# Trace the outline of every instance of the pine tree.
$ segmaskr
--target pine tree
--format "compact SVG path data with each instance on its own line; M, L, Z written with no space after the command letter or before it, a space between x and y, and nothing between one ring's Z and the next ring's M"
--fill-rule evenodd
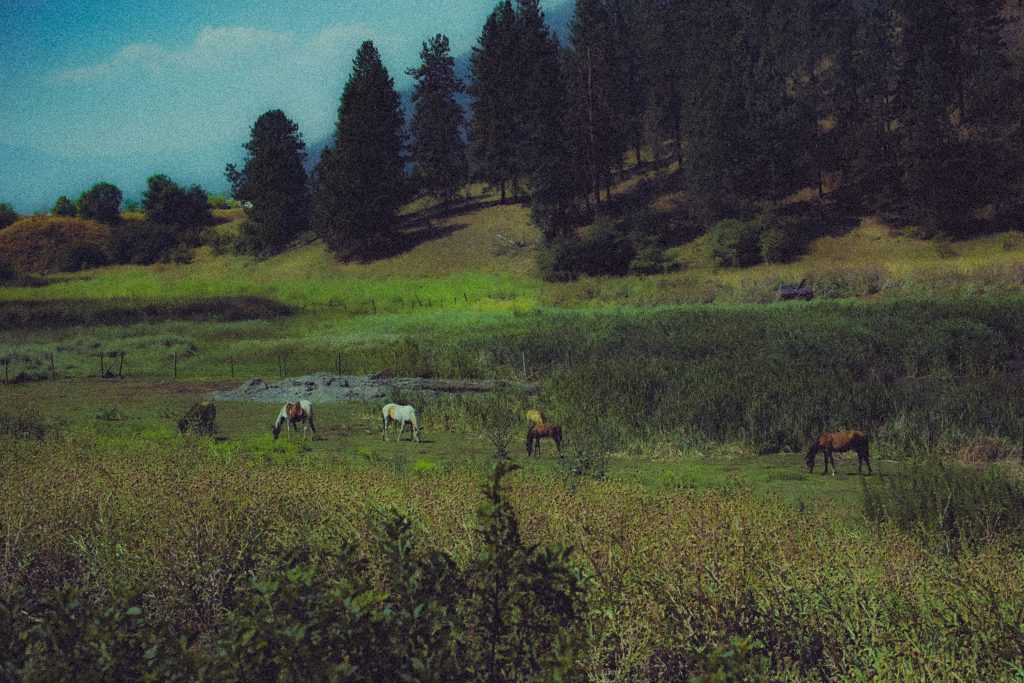
M565 55L567 97L569 101L569 120L567 128L578 132L573 136L580 151L577 163L584 166L583 172L576 174L586 179L586 187L599 205L601 188L610 186L610 171L621 165L625 123L616 108L615 94L618 90L616 78L618 74L610 17L603 0L577 0L571 28L572 50Z
M415 178L423 190L438 199L449 200L456 194L468 176L468 164L462 134L464 123L464 112L454 97L466 89L454 72L454 61L450 54L449 42L446 36L438 34L423 45L420 55L422 60L421 66L406 72L417 80L412 97L416 109L411 121L412 151Z
M522 97L516 89L519 84L516 75L516 17L510 0L503 0L495 8L486 21L471 58L471 76L468 91L473 98L469 137L474 176L500 189L501 201L505 202L507 185L511 184L514 190L523 172L515 151L522 137L521 120L518 113Z
M568 153L563 125L565 114L560 50L557 38L548 28L537 0L518 0L516 10L516 53L514 82L518 98L522 137L515 149L519 167L527 171L531 193L531 213L534 221L549 239L569 231L575 191L570 181Z
M311 223L330 249L339 257L372 257L386 252L396 228L397 212L406 198L407 184L404 172L404 120L398 95L373 43L367 40L360 46L353 63L353 69L342 93L333 145L324 151L313 175Z
M247 236L254 251L277 250L288 244L297 233L309 227L309 199L308 180L303 164L306 157L305 144L297 126L280 110L271 110L261 115L252 126L250 139L244 146L248 153L241 172L231 163L225 169L235 198L252 204L249 214L252 233Z

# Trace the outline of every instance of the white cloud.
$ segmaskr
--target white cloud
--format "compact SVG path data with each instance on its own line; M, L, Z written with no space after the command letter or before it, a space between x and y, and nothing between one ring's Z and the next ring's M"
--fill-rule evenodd
M86 66L54 70L48 74L51 81L58 84L94 84L106 81L130 81L144 75L169 75L186 76L192 74L213 73L236 69L258 73L294 71L294 67L312 68L316 72L330 68L337 69L339 57L350 61L359 44L366 38L394 46L395 42L376 36L373 30L361 25L332 25L307 39L290 32L280 32L252 27L204 27L190 45L180 50L173 50L153 43L133 43L122 48L107 60Z

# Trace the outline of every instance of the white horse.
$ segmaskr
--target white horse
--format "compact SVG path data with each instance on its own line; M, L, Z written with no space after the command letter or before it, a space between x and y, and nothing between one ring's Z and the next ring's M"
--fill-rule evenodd
M382 407L383 438L387 440L387 432L389 424L393 422L401 424L398 440L400 441L406 423L410 424L412 428L414 440L419 443L421 431L418 426L418 421L416 412L414 407L410 405L401 405L390 403Z
M314 415L312 403L306 399L295 402L288 402L282 408L275 423L272 431L274 439L277 439L281 430L282 422L286 425L287 434L290 439L290 434L293 427L297 430L297 423L303 422L303 439L305 439L307 427L315 435Z

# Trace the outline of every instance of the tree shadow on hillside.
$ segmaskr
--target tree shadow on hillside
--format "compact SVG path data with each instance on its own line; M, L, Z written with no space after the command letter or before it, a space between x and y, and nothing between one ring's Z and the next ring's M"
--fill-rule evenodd
M364 259L364 263L392 258L411 251L423 243L447 237L468 227L468 223L451 223L444 225L439 225L428 219L421 219L407 222L400 227L397 235L379 248L372 257Z

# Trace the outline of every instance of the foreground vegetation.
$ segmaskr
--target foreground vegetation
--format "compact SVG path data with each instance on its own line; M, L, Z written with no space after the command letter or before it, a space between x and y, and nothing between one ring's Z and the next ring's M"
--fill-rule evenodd
M325 437L314 442L271 442L269 433L229 427L227 441L178 437L166 422L136 419L117 429L96 428L74 411L66 424L0 438L0 635L4 676L44 681L62 677L175 679L210 676L362 680L514 680L555 677L590 680L763 680L768 675L794 680L1008 680L1023 673L1021 537L1009 526L959 549L955 556L913 531L902 532L880 514L877 526L860 516L856 476L805 478L799 456L782 461L773 480L820 491L798 504L730 477L732 458L711 460L709 479L634 476L661 468L653 454L581 471L579 441L560 461L522 461L523 470L507 472L478 428L503 448L499 433L480 422L412 444L382 443L377 432L343 427L352 416L331 415ZM870 488L895 510L902 500L886 486ZM850 494L833 501L819 483L838 484Z

